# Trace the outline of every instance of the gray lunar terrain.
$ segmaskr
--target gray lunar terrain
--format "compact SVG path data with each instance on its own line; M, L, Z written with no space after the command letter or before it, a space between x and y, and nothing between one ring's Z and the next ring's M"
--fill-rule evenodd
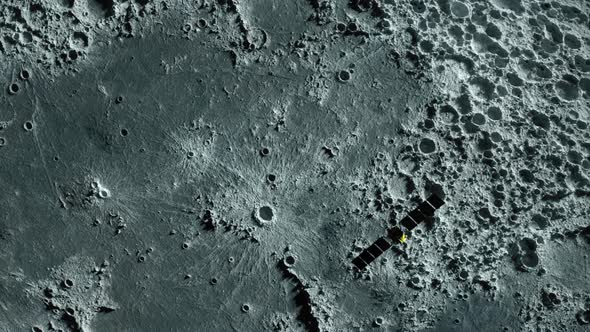
M0 331L313 331L526 331L537 332L586 331L590 330L590 5L587 0L538 1L499 0L0 0ZM392 248L362 270L350 262L433 193L446 203Z

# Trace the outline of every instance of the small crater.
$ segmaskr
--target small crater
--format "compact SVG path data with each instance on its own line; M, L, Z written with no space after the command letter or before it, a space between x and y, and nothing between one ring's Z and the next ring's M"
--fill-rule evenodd
M351 73L347 70L342 70L338 72L337 77L340 82L348 82L351 78Z
M557 94L562 100L571 101L577 99L579 96L579 89L577 85L572 82L565 80L559 80L559 81L555 83L555 89Z
M488 36L497 40L501 39L502 35L500 28L494 24L492 23L488 23L485 31Z
M577 151L571 150L573 151L568 151L568 152L566 156L568 161L573 164L581 164L583 160L583 155Z
M29 71L26 69L21 69L19 76L22 80L27 80L29 79L31 75Z
M564 42L567 47L574 49L580 49L582 45L581 42L577 36L567 33L564 37Z
M13 94L12 95L16 94L20 91L20 87L18 83L14 82L8 86L8 90L9 94Z
M23 124L23 128L27 131L31 131L34 127L33 123L31 121L27 121Z
M493 98L495 90L495 86L493 82L492 82L486 78L480 77L475 77L469 80L471 90L473 95L485 100L490 100Z
M464 281L468 279L469 275L468 271L464 269L460 271L458 276L460 280Z
M268 147L265 147L261 148L259 152L261 156L265 157L270 155L270 149Z
M531 119L534 125L535 125L544 129L549 129L551 126L551 122L548 116L542 113L534 111L532 115Z
M420 141L419 145L419 149L422 153L427 154L428 154L432 153L436 151L436 145L434 141L432 139L428 138L424 138Z
M502 111L499 107L493 106L492 106L488 108L487 113L486 113L489 119L496 121L498 121L502 119Z
M181 28L184 33L189 33L192 29L192 28L191 24L187 23L183 25L182 28Z
M72 288L74 286L74 282L70 279L65 279L62 281L62 285L66 288Z
M451 12L453 15L459 18L463 18L468 16L470 15L470 11L468 6L462 2L458 1L453 1L450 6Z
M423 282L419 275L415 275L411 277L408 282L408 286L409 286L415 289L422 289L424 286Z
M266 179L267 182L270 183L274 183L276 181L277 177L275 174L269 173L271 174L267 174Z
M268 206L263 206L258 209L258 214L259 218L263 220L264 222L268 222L272 221L274 216L274 212L272 208Z
M481 126L485 124L486 122L486 117L481 113L474 113L471 119L472 123L478 126Z
M350 22L347 26L346 28L346 32L352 34L358 33L359 29L358 25L354 22Z
M297 259L296 258L294 255L288 255L284 257L283 262L285 266L290 267L294 266L296 262Z
M384 318L382 317L376 317L373 322L373 326L376 327L381 327L384 323Z
M85 33L80 31L75 31L70 38L70 47L76 49L80 49L89 47L90 41L88 37Z
M419 44L420 49L425 53L431 53L434 49L435 46L433 42L429 40L421 40Z
M111 194L109 190L108 189L101 186L98 186L97 191L98 189L98 196L99 198L104 199L111 197Z
M543 289L542 292L541 299L544 306L548 308L553 308L561 304L563 302L562 301L557 293Z
M33 42L33 36L31 32L27 31L20 33L20 37L19 39L23 44L27 45Z
M72 49L68 51L67 56L69 60L74 61L78 59L79 55L78 51Z
M207 21L205 19L201 18L202 19L197 20L197 23L196 24L199 29L205 29L208 25Z
M440 108L439 113L439 117L442 122L448 125L457 123L459 119L459 115L455 108L449 105L445 105Z
M69 317L74 317L76 313L74 309L70 307L67 307L65 310L66 315L71 316Z

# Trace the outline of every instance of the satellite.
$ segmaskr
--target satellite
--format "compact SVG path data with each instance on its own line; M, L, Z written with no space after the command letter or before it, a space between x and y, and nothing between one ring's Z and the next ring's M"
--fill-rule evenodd
M392 243L387 238L393 241L393 243L404 243L407 238L406 233L414 229L427 218L433 216L435 211L441 207L445 202L437 195L433 193L427 200L418 205L418 207L411 212L399 222L401 226L395 226L389 229L387 237L381 237L374 242L374 243L364 250L357 257L352 260L352 262L359 270L363 270L366 266L370 264L388 249L392 247Z

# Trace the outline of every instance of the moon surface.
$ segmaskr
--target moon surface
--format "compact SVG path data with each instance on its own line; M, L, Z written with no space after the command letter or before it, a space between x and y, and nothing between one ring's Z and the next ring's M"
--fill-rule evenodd
M290 1L178 0L3 0L0 6L0 198L0 331L586 331L590 323L590 5L587 1L455 0L294 0ZM351 261L434 192L446 202L435 214L361 271Z

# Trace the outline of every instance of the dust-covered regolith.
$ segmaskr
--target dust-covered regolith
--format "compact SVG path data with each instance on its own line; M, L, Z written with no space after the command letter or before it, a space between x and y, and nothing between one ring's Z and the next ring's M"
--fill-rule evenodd
M590 222L590 130L590 26L588 1L576 0L546 2L511 0L469 1L447 0L195 1L3 0L0 5L0 217L0 331L304 331L585 331L590 323ZM432 193L444 198L445 205L366 267L359 271L351 261L396 225Z

